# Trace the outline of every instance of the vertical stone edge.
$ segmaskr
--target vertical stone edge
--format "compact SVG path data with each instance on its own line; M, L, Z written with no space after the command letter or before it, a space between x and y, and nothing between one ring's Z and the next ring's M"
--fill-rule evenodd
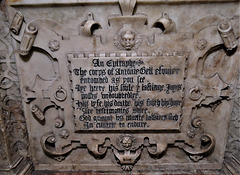
M240 174L240 138L239 140L240 136L240 68L239 70L238 81L237 85L236 94L234 98L233 110L232 111L230 125L229 124L228 138L226 148L223 165L222 172L224 174L235 175Z

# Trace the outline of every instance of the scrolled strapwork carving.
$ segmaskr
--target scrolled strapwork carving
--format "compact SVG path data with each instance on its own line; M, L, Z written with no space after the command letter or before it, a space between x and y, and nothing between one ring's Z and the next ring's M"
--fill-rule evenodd
M163 141L155 142L156 143L151 143L150 144L149 139L146 140L148 141L146 146L146 143L145 145L149 154L154 158L160 158L167 149L168 145L168 143L164 143Z
M51 157L52 157L58 161L61 161L65 159L66 155L70 153L72 151L73 147L70 145L65 145L60 149L56 149L55 145L58 141L55 135L54 134L49 132L50 133L45 133L41 138L41 145L44 152ZM66 135L65 133L64 135Z
M57 117L54 121L54 125L56 128L60 128L64 126L64 120L63 119L58 117L58 119Z
M195 138L200 140L200 143L197 142L197 145L194 146L190 143L181 143L179 142L175 143L175 145L184 150L194 162L196 162L203 158L203 155L206 154L210 153L214 149L215 145L215 139L212 135L205 133L198 138ZM188 145L189 144L191 145Z

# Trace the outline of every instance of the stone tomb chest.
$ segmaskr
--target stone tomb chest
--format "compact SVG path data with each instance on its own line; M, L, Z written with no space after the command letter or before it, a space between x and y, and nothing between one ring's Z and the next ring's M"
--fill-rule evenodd
M127 171L149 171L199 169L205 170L220 169L222 165L225 149L232 104L232 98L235 94L238 60L237 40L239 33L236 15L228 10L226 16L217 15L226 7L218 4L219 10L213 13L209 13L214 6L210 3L206 10L204 5L199 4L200 14L192 13L192 17L181 12L179 8L186 11L192 8L192 4L179 6L172 4L165 5L154 2L120 0L97 4L82 3L74 6L41 7L44 11L34 12L25 7L20 6L9 10L12 21L11 26L11 34L15 41L14 45L17 50L16 59L25 116L28 130L31 156L36 170L86 171L122 172Z

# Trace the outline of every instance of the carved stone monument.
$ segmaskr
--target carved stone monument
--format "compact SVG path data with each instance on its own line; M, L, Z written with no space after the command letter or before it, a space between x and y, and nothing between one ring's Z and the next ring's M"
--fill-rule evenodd
M0 137L3 141L0 145L0 172L29 174L34 167L36 175L45 170L51 171L102 172L110 174L137 173L149 174L156 173L215 174L231 172L238 172L239 158L236 151L232 151L228 159L225 153L231 113L235 110L233 126L239 120L237 107L233 108L234 100L238 98L239 52L239 1L226 2L217 0L209 4L204 0L189 0L191 4L177 0L163 1L130 0L88 1L58 1L62 5L50 7L43 4L52 4L54 1L31 2L33 7L24 1L8 1L8 5L2 2L2 14L0 40L4 45L1 49L0 71L0 108ZM239 146L239 142L235 140L234 144ZM223 165L225 155L225 162L230 162ZM229 133L235 133L234 129Z

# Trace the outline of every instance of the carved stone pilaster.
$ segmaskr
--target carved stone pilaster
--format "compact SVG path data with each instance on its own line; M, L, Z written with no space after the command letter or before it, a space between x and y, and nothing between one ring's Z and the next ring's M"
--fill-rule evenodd
M240 131L239 133L240 127L240 82L240 73L239 75L238 86L236 95L234 99L234 103L232 112L231 116L231 120L230 122L228 139L226 147L225 155L224 160L222 171L225 174L238 174L240 170L240 154L239 156L240 148Z
M29 158L29 145L27 133L26 122L24 117L23 112L21 101L21 96L19 90L19 86L17 74L17 70L15 68L15 59L13 56L14 51L9 34L9 22L4 1L0 3L0 174L30 174L33 168L31 162Z

